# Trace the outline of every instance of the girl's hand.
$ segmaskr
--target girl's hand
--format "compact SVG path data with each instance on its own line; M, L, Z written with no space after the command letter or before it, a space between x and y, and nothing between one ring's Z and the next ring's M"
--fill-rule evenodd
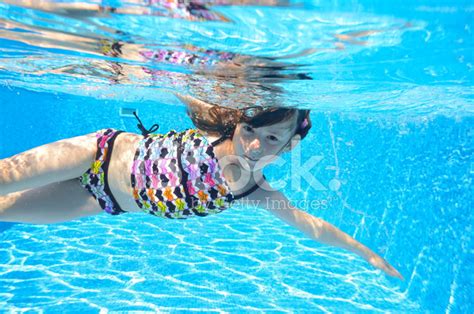
M366 256L366 259L370 264L376 268L380 269L390 276L396 277L402 280L404 279L402 275L392 266L385 260L383 258L372 252L371 252L367 258Z
M375 267L382 270L389 275L403 280L401 274L386 261L372 251L367 247L350 236L324 220L313 216L291 205L285 195L278 191L273 189L264 181L265 190L260 188L249 196L249 200L256 201L260 206L269 211L283 221L299 230L311 238L321 243L342 248L352 252L360 256ZM279 201L279 205L274 207L273 203L267 200Z

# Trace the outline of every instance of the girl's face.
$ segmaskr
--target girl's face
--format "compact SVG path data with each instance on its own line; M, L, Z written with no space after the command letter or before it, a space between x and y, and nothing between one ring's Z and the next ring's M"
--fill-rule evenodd
M295 114L293 117L285 121L276 124L264 126L256 128L246 123L241 123L237 124L234 134L233 141L233 146L235 155L246 161L252 170L256 164L260 159L259 168L269 164L275 159L277 155L281 153L284 148L290 147L290 141L294 135L297 116Z

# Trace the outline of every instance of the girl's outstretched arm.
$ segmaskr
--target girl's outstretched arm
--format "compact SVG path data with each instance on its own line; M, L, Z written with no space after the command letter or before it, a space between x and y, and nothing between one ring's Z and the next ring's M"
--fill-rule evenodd
M97 149L97 139L94 132L87 135L66 139L40 146L18 154L11 157L0 160L0 195L5 195L9 193L35 188L56 182L63 181L79 177L89 168L94 159Z
M386 261L367 247L350 236L324 220L313 216L291 205L289 200L279 191L267 191L260 189L254 194L259 206L267 210L288 224L298 229L309 237L321 243L340 247L355 253L363 258L373 266L382 270L389 275L398 278L403 279L400 273Z

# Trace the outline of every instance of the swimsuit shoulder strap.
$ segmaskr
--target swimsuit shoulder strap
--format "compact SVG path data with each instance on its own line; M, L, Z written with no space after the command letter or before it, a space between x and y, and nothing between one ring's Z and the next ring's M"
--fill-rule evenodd
M137 125L137 126L142 133L142 135L146 137L147 136L151 133L152 133L158 130L159 126L158 124L154 124L151 128L147 129L145 127L135 111L134 110L133 114L138 121L139 122Z
M228 139L232 139L234 134L235 128L227 128L223 133L220 138L212 142L211 145L214 147L219 144L223 142Z
M236 195L234 195L233 199L236 200L240 199L249 195L254 192L254 191L258 189L259 185L265 180L266 180L265 176L263 174L262 179L259 183L257 183L252 187L248 190L240 194Z
M222 135L220 138L212 142L211 145L214 147L223 142L229 138L231 138L227 135Z

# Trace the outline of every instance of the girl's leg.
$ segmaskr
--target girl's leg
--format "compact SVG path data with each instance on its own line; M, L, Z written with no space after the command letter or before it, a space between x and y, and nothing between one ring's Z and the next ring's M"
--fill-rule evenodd
M20 192L11 193L5 196L0 196L0 221L40 224L45 224L65 222L83 217L95 215L103 212L99 205L92 195L81 186L78 179L71 180L54 183L41 187Z
M6 159L0 160L0 196L10 193L39 187L48 184L67 180L79 177L90 167L95 157L97 150L97 139L94 133L67 139L34 148Z

